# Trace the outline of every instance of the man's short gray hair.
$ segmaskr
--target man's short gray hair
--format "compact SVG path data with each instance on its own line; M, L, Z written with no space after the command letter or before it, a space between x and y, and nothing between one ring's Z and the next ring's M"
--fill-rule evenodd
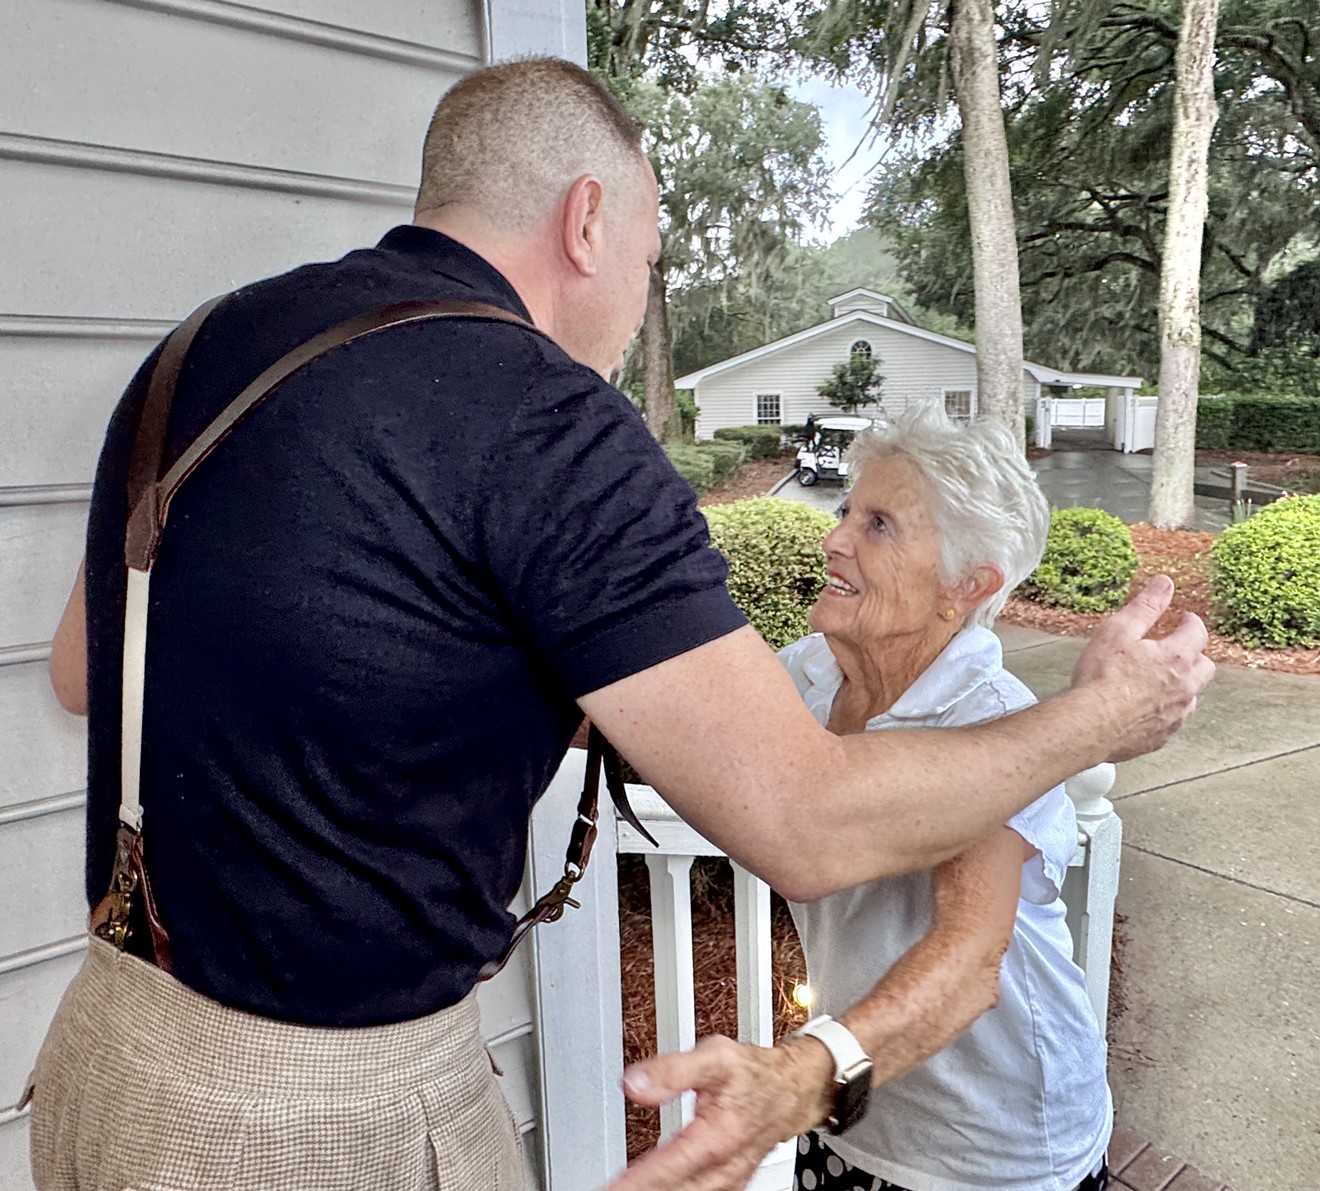
M577 178L592 173L616 193L641 192L641 129L600 81L577 65L557 58L528 58L484 68L459 81L439 102L425 140L417 209L419 213L457 204L471 207L505 230L516 233L534 228Z
M953 585L983 563L993 563L1004 573L1004 586L972 612L969 620L990 627L1012 591L1037 566L1043 553L1049 526L1049 508L1015 433L999 420L987 418L954 423L936 402L922 402L894 418L889 425L860 432L846 454L854 479L869 462L896 456L910 460L924 477L934 498L931 510L939 537L944 582Z

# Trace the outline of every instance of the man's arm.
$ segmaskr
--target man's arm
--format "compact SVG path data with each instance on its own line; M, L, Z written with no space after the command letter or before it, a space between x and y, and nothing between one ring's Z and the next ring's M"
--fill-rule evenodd
M999 964L1013 936L1023 864L1034 852L1016 831L1002 827L987 839L939 866L932 876L935 908L929 932L907 951L861 1001L839 1016L873 1061L872 1083L876 1086L904 1075L941 1050L998 1001ZM744 1186L765 1154L777 1143L818 1126L829 1109L828 1094L835 1063L826 1048L814 1039L789 1038L771 1049L709 1037L691 1052L662 1056L633 1065L624 1078L631 1098L649 1106L664 1103L692 1087L698 1093L695 1119L682 1132L630 1166L610 1191L651 1191L680 1186L693 1191L726 1191Z
M52 687L61 706L73 714L86 715L88 711L86 618L85 601L85 566L80 566L69 599L53 638L49 669Z
M628 759L696 829L786 896L803 902L873 879L937 865L984 837L1054 785L1104 760L1122 760L1160 747L1183 724L1214 669L1202 653L1207 637L1199 619L1189 616L1166 639L1144 637L1169 603L1173 584L1162 576L1099 626L1075 667L1071 689L1020 712L977 727L873 732L840 737L827 732L809 714L782 665L749 627L739 630L582 697L581 707Z

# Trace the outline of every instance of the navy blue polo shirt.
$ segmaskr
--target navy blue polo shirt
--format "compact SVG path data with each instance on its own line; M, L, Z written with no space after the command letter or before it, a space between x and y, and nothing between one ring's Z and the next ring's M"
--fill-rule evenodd
M507 907L523 875L527 816L564 755L580 717L575 698L718 637L745 623L724 589L725 569L687 487L624 396L535 332L505 324L441 321L386 332L337 350L289 381L235 429L178 491L153 573L147 650L142 800L147 859L181 981L222 1004L310 1025L370 1025L412 1018L456 1003L512 934ZM402 226L373 248L260 282L231 294L207 320L184 365L170 427L167 464L268 364L321 330L358 313L412 298L472 298L528 316L512 286L482 258L434 231ZM126 469L147 367L116 407L98 466L87 539L90 729L87 894L93 902L105 892L112 859L118 788Z

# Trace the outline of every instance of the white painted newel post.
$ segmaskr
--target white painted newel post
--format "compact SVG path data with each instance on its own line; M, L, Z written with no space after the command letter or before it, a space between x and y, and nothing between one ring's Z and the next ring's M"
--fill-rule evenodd
M1103 1032L1107 1018L1114 915L1121 859L1122 823L1107 796L1115 782L1115 767L1105 762L1068 780L1065 786L1076 811L1079 833L1079 853L1066 877L1063 896L1068 909L1068 921L1075 948L1075 960L1084 971L1088 993Z

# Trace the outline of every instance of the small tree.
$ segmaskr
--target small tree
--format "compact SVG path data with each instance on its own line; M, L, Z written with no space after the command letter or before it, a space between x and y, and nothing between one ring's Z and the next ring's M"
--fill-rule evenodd
M847 362L835 365L829 379L819 386L817 391L833 406L843 409L847 413L853 413L860 406L879 401L883 383L885 378L879 371L879 360L865 354L854 351Z

